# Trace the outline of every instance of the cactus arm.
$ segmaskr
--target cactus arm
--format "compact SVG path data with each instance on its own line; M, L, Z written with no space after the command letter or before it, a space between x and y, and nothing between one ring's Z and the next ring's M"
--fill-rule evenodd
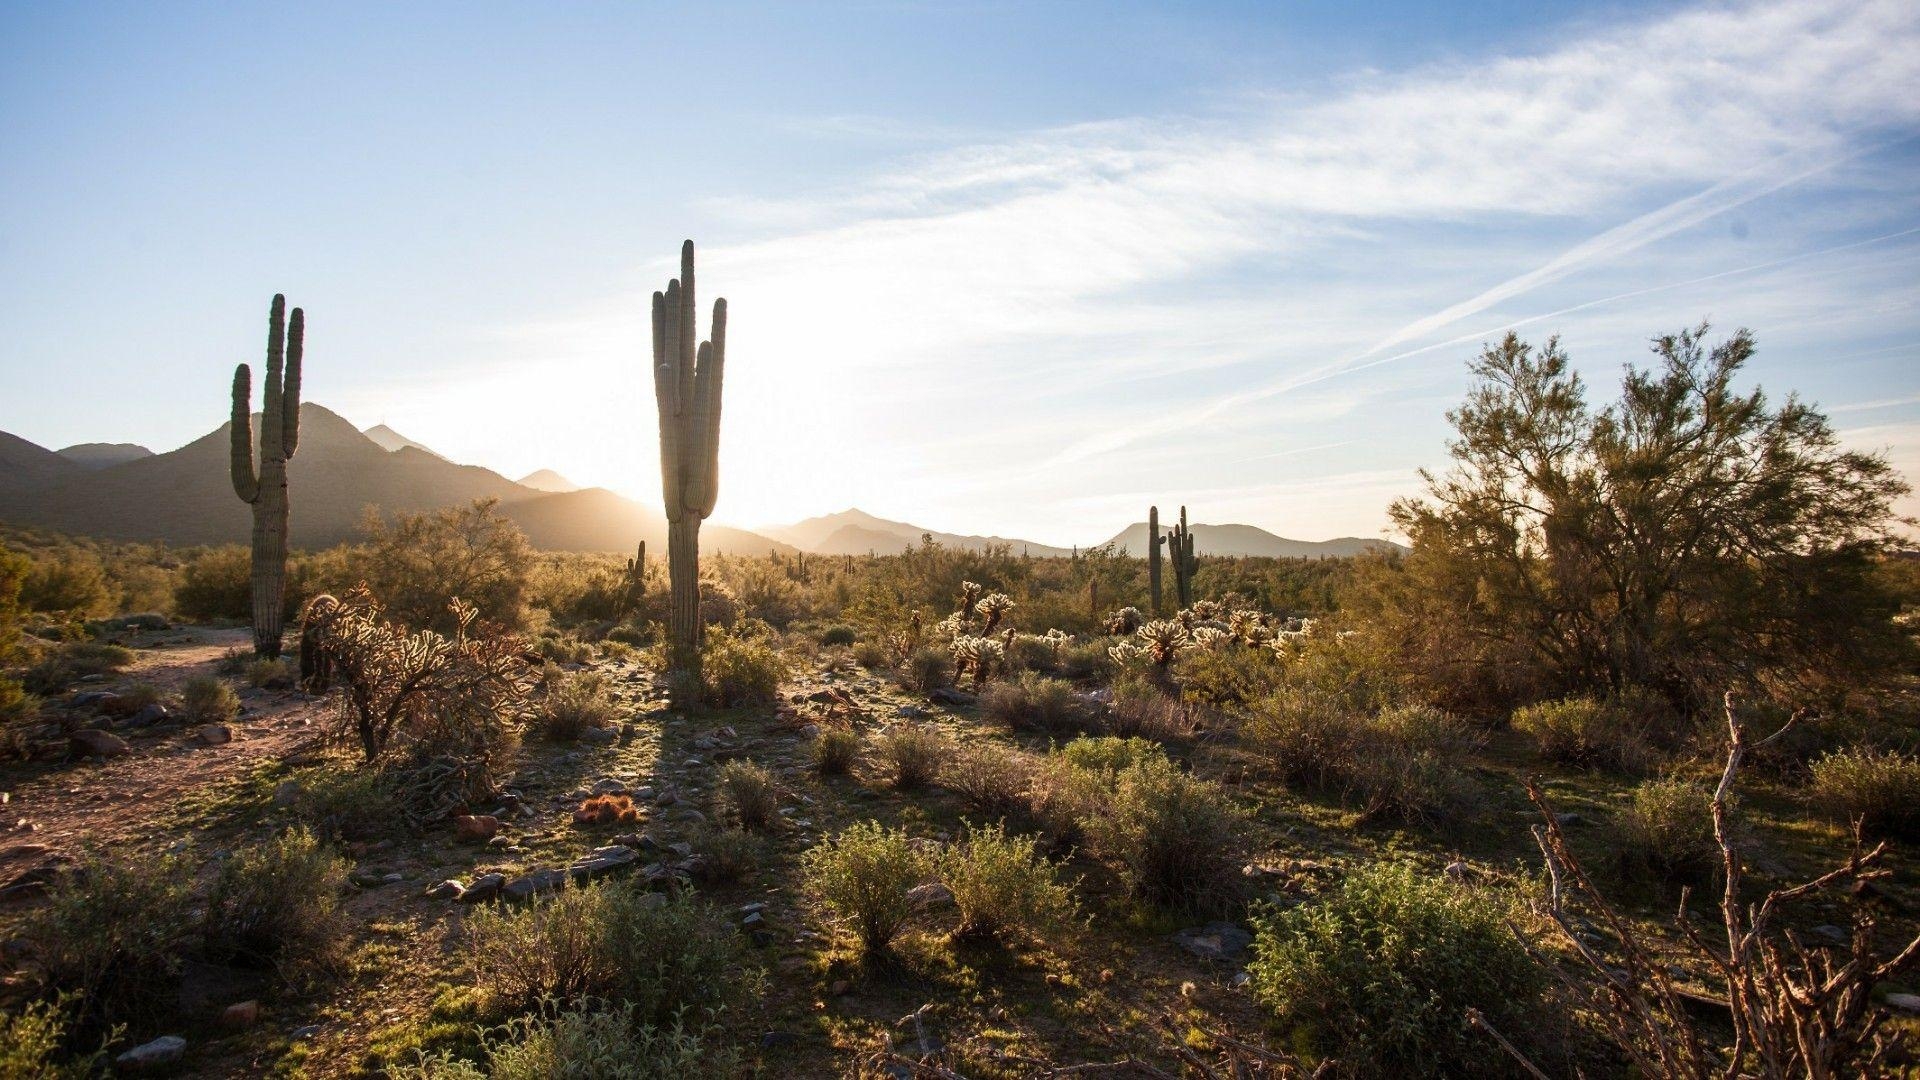
M697 367L698 324L695 304L694 253L693 241L684 241L681 256L681 276L679 280L677 321L679 332L674 357L679 378L678 413L684 418L694 399ZM683 477L685 464L683 459Z
M711 339L701 350L698 378L702 388L704 441L696 444L703 458L703 483L698 497L689 499L702 519L710 516L717 502L718 484L718 450L725 362L726 300L722 298L714 301Z
M252 503L258 496L258 478L254 471L250 401L251 374L249 365L243 363L236 367L232 385L232 409L230 431L230 469L232 484L236 494L243 502Z
M280 457L284 450L284 434L282 406L286 335L285 300L284 295L276 294L271 304L270 321L259 452L262 463L271 457Z
M673 361L677 347L677 335L674 328L677 312L677 287L672 282L665 293L656 292L653 299L656 402L661 420L660 435L663 503L669 522L680 519L679 483L679 425L673 420L677 415L678 380Z
M304 310L297 307L291 311L286 344L286 364L282 397L282 441L284 457L290 459L295 455L298 443L304 326Z

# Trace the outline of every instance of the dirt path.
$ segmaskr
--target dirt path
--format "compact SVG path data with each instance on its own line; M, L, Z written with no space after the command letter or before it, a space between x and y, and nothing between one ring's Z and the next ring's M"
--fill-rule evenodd
M231 724L232 742L208 746L190 725L164 725L144 730L120 731L132 749L128 755L114 759L43 762L0 767L0 788L8 799L0 811L0 883L54 860L73 857L89 847L136 851L151 842L168 840L153 829L154 820L196 791L246 774L262 760L290 753L318 735L326 718L324 703L295 692L258 689L236 685L242 701L242 714ZM165 643L137 649L135 666L109 680L83 688L111 691L145 682L172 694L193 676L212 674L230 650L247 645L246 630L192 630L159 635ZM75 715L92 717L91 710L77 709Z

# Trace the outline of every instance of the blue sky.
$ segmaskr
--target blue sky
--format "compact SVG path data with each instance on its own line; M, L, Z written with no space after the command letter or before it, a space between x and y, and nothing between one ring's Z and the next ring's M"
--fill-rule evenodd
M1382 532L1387 504L1445 458L1446 422L1477 346L1514 323L1535 340L1557 332L1600 392L1655 334L1705 320L1757 333L1756 381L1822 402L1850 441L1920 470L1920 7L1874 1L1719 5L1338 4L391 5L0 5L0 427L46 445L126 438L167 450L219 425L233 363L258 360L265 301L278 290L309 311L307 396L366 426L383 421L453 457L518 475L543 466L657 502L655 420L645 367L647 296L671 275L680 238L699 242L702 291L732 304L720 519L750 526L854 506L940 528L1082 543L1107 536L1154 501L1305 538Z

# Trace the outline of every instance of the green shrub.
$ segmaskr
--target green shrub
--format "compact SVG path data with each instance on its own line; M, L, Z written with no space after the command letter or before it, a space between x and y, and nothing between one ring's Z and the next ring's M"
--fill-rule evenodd
M20 935L49 992L74 994L77 1026L91 1034L117 1021L152 1018L165 1012L173 1000L185 944L192 931L189 868L177 857L160 857L124 864L93 860L58 879L50 888L46 904L27 918Z
M1090 736L1073 739L1060 748L1059 753L1063 760L1073 768L1104 776L1110 788L1118 774L1137 765L1165 761L1166 755L1160 746L1146 739Z
M821 635L820 644L828 646L849 646L855 643L858 636L852 627L842 625L829 626Z
M890 666L892 658L885 646L878 641L862 640L854 643L852 647L852 655L854 662L864 669L874 671Z
M341 899L350 865L327 849L305 828L295 828L274 839L235 852L221 867L208 900L204 932L210 954L253 965L273 964L281 970L330 967L338 958L338 944L345 927Z
M1135 897L1164 909L1210 915L1230 910L1239 898L1243 867L1248 850L1244 818L1228 801L1219 785L1187 774L1165 758L1145 758L1119 771L1111 803L1093 813L1082 825L1098 855L1116 866Z
M251 571L251 553L248 548L237 544L207 549L186 562L174 590L174 608L182 618L193 621L250 619L252 610Z
M1812 762L1809 794L1814 805L1828 815L1843 822L1860 821L1869 835L1910 838L1920 832L1920 758L1893 751L1859 747L1827 754Z
M355 840L377 835L391 828L401 815L402 807L391 778L380 770L324 766L302 771L292 782L294 786L288 806L292 816L325 840Z
M1294 908L1262 911L1253 917L1255 958L1249 969L1252 991L1300 1046L1319 1056L1333 1056L1353 1076L1462 1076L1488 1071L1503 1075L1510 1065L1497 1045L1464 1023L1467 1008L1480 1008L1508 1037L1521 1038L1540 1028L1538 1009L1547 976L1527 955L1508 926L1516 906L1503 896L1460 886L1406 864L1377 864L1360 868L1322 896Z
M47 653L25 670L21 679L27 690L41 694L59 693L87 676L104 675L130 667L135 659L133 651L117 645L88 641L66 642Z
M847 773L859 757L861 746L860 736L850 728L838 727L827 727L822 729L811 745L811 754L816 769L823 774L838 775Z
M980 704L985 716L1014 730L1036 730L1046 732L1060 732L1077 727L1084 719L1084 711L1070 683L1023 670L1016 677L989 685L982 694Z
M593 658L595 650L591 643L572 636L551 635L538 638L534 643L535 652L546 662L557 665L582 665L590 662Z
M1115 666L1108 652L1109 645L1103 641L1073 641L1061 647L1056 654L1055 674L1073 681L1082 682L1104 679L1111 674Z
M587 730L614 726L618 719L618 708L607 687L605 674L598 671L584 671L572 674L563 673L556 667L549 667L545 673L546 694L538 714L537 726L541 736L552 741L569 742L576 740Z
M716 808L721 818L750 830L767 829L779 820L779 786L773 774L763 766L744 760L734 760L723 764L718 773L714 793Z
M1701 785L1681 779L1659 779L1642 782L1633 789L1629 803L1617 821L1616 841L1625 866L1647 868L1662 876L1677 878L1698 877L1718 865L1720 855L1711 820L1711 793Z
M1289 688L1260 701L1242 721L1241 736L1248 748L1268 759L1287 780L1326 789L1339 789L1355 756L1365 719L1333 695L1303 688Z
M956 844L942 851L936 862L940 879L954 895L959 920L955 936L1004 939L1016 936L1042 937L1071 921L1077 912L1071 889L1059 881L1056 868L1042 857L1035 839L1007 835L1002 824L967 828Z
M938 774L949 751L948 740L940 730L932 725L906 723L895 725L875 740L876 752L895 788L910 789L926 784Z
M240 700L232 688L223 680L214 676L196 676L187 680L182 689L183 714L192 723L221 723L229 721L239 714Z
M1137 737L1160 741L1175 741L1190 737L1195 731L1195 708L1164 693L1146 678L1130 677L1116 680L1111 688L1111 700L1094 725L1105 734L1124 738Z
M883 953L914 913L907 893L930 878L933 870L932 859L902 831L892 831L872 821L851 826L838 836L810 848L802 857L804 890L826 920L852 931L866 952Z
M692 872L693 879L703 884L736 884L751 878L765 860L767 844L763 839L740 828L700 824L689 831L688 841L699 858Z
M1002 819L1025 807L1032 770L1028 757L1016 751L985 741L967 742L957 748L940 772L940 784L960 795L969 807L993 820Z
M924 693L952 684L952 657L945 648L930 645L917 647L902 664L896 680L903 689Z
M282 689L291 687L296 673L294 667L284 658L257 658L249 666L246 674L249 684L257 688L271 688Z
M51 1001L28 1001L16 1011L0 1012L0 1076L22 1080L84 1080L104 1071L107 1057L104 1040L101 1048L87 1055L68 1054L67 1037L69 999L64 996Z
M615 883L565 889L520 908L479 908L467 917L466 927L474 974L481 989L502 1003L526 1008L544 999L609 998L632 1004L640 1021L658 1024L670 1023L686 1009L693 1017L712 1016L750 995L756 983L743 969L741 937L723 914L685 894L671 900Z
M1461 816L1471 811L1478 799L1478 790L1464 768L1466 757L1479 743L1478 734L1458 716L1427 706L1405 706L1384 709L1362 727L1358 754L1350 763L1352 784L1367 817L1390 816L1408 822L1424 822Z
M1174 665L1173 674L1184 699L1219 708L1240 705L1266 697L1278 689L1285 679L1286 668L1270 648L1230 645L1192 650L1183 654Z
M713 707L724 708L746 705L768 705L776 699L781 681L787 674L787 665L777 648L766 640L737 636L716 627L708 629L702 660L703 703Z
M482 1033L484 1065L471 1064L445 1051L412 1064L388 1067L387 1075L395 1080L673 1080L693 1076L731 1076L741 1067L736 1050L723 1044L724 1034L717 1026L672 1022L662 1027L640 1020L631 1005L616 1009L564 1008L550 1001L534 1014L515 1018L499 1029Z
M1528 736L1545 759L1566 764L1625 772L1638 772L1649 766L1651 755L1647 729L1634 712L1618 703L1577 697L1529 705L1512 713L1512 728Z

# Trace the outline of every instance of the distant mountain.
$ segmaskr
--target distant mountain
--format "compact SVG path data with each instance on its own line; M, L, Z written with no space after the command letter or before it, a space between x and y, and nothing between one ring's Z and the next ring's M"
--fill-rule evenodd
M57 453L63 458L90 469L104 468L153 456L153 452L144 446L128 443L103 443L95 442L77 444L60 449Z
M550 493L567 493L581 490L579 486L552 469L542 469L516 480L519 485L538 491Z
M1249 556L1307 558L1326 558L1349 557L1373 550L1387 551L1401 548L1388 540L1345 537L1324 541L1303 541L1284 538L1253 526L1238 524L1212 525L1190 524L1196 554L1224 556ZM1145 521L1132 524L1111 539L1110 543L1136 556L1144 556L1148 549L1149 526ZM1162 519L1163 531L1168 524Z
M420 443L410 439L384 424L380 424L365 430L362 434L386 451L395 452L407 448L418 450L442 460L447 460L444 456Z
M291 537L295 547L318 548L356 538L369 505L388 513L425 511L491 497L544 549L628 551L643 537L663 551L667 527L662 514L601 489L553 495L524 487L481 467L456 465L410 442L391 452L326 407L302 404L299 449L288 468L292 492ZM0 435L0 519L81 535L130 540L157 540L183 545L243 542L250 536L251 510L233 495L229 478L229 425L175 450L92 471L13 435ZM710 525L702 531L703 549L719 553L762 554L784 546L755 534ZM37 477L31 485L15 483L22 476Z
M84 467L52 451L12 434L0 432L0 493L28 490L52 482L84 473Z
M1038 557L1071 555L1071 549L1050 546L1023 540L998 537L944 533L908 523L882 519L855 508L843 512L807 519L790 525L762 527L755 531L811 553L830 555L896 554L920 543L922 535L929 535L943 545L977 551L989 545L1009 545L1016 554L1024 552Z

